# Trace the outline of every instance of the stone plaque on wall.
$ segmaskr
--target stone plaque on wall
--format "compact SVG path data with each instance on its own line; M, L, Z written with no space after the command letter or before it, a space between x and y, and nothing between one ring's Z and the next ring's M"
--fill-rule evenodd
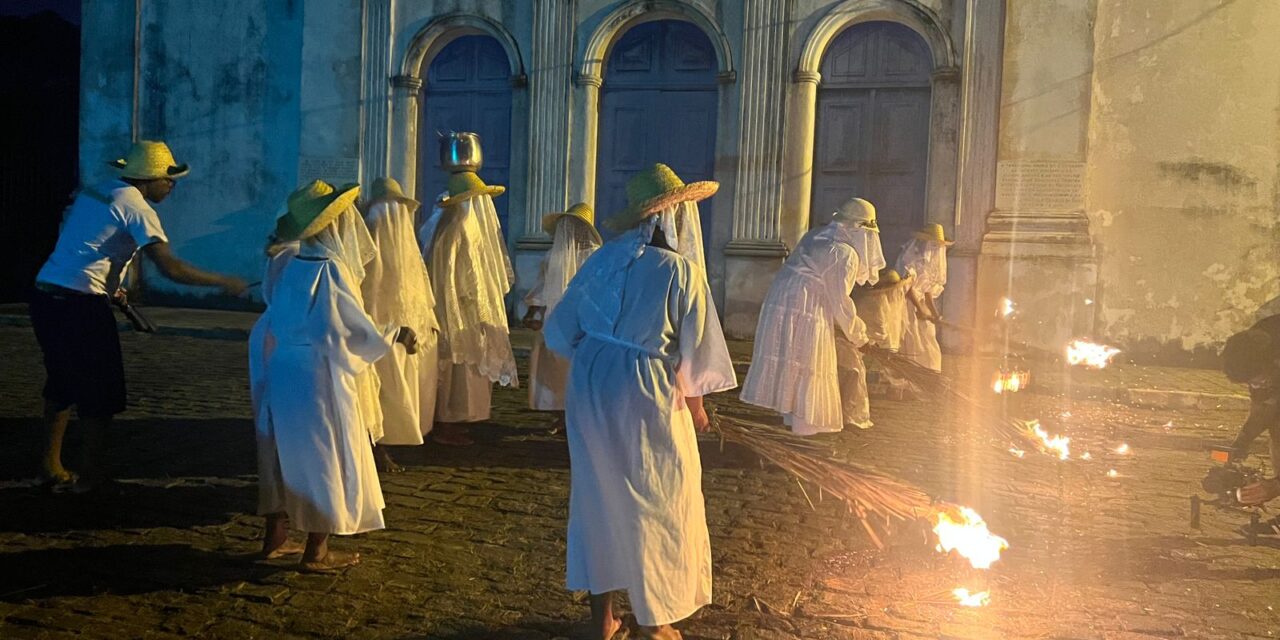
M328 182L336 187L359 181L359 158L331 157L303 157L299 159L298 180L299 186L308 184L312 181L318 179Z
M1084 185L1085 163L1077 161L1043 160L1007 160L998 162L997 173L996 209L1006 211L1018 210L1025 211L1064 212L1084 210Z

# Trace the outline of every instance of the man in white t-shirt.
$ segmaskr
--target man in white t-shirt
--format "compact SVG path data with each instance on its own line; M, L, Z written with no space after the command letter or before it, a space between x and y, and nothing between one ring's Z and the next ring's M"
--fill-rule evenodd
M217 287L229 295L241 295L247 286L241 279L203 271L175 257L156 213L148 202L160 203L172 191L176 179L188 173L187 164L177 165L164 142L136 142L126 158L110 163L120 171L121 178L81 190L65 214L56 246L37 276L30 309L34 332L43 352L47 378L43 393L48 437L40 476L42 482L55 485L74 483L73 490L80 493L96 487L102 477L96 464L103 434L115 414L125 410L125 384L119 336L110 301L125 294L120 282L140 247L166 277L183 284ZM83 458L79 479L61 464L62 442L73 405L77 410L84 429Z

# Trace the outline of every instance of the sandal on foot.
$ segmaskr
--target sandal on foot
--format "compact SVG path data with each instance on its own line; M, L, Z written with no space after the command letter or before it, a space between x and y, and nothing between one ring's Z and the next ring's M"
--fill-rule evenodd
M61 492L75 485L79 480L79 476L73 472L64 470L61 474L52 475L42 472L37 476L34 482L34 486L39 489L44 489L55 492Z
M324 574L335 573L343 569L358 565L361 559L358 552L343 552L330 550L323 558L311 561L300 561L299 570L305 573L319 573Z
M447 434L437 435L433 434L431 439L438 444L446 446L469 446L474 444L474 440L464 435L458 434Z
M302 554L305 550L305 544L301 542L286 539L282 544L269 551L261 551L255 554L259 559L266 560L272 560Z

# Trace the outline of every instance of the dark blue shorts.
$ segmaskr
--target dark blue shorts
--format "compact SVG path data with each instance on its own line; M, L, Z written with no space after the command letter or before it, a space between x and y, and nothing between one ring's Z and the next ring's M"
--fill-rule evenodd
M42 351L47 378L43 393L45 399L60 410L74 405L81 417L105 418L124 411L126 404L126 391L120 340L116 321L108 297L60 289L55 292L36 289L30 305L30 314L34 331Z

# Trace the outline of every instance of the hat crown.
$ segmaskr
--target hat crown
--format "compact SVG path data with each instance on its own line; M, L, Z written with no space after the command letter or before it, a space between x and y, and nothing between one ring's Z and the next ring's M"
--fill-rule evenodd
M483 189L488 187L476 173L469 171L454 173L449 176L447 187L450 196L456 196L470 191Z
M375 179L370 188L370 195L371 199L376 200L391 197L401 198L405 197L402 187L394 178L387 177Z
M308 204L331 194L334 192L334 187L325 181L317 179L291 193L287 201L287 207L290 212L296 212L305 208Z
M873 204L864 199L855 197L844 202L837 211L836 218L843 221L858 222L869 222L874 223L876 220L876 210Z
M108 163L119 169L124 177L143 179L176 178L186 174L188 170L187 166L178 164L168 146L163 141L141 140L133 144L124 158Z
M629 206L638 206L647 201L684 187L684 183L669 166L658 162L650 168L635 175L628 182L626 188Z
M930 223L925 225L916 233L923 239L943 243L947 242L942 225L935 223Z
M590 205L581 202L571 206L565 213L568 215L576 217L592 224L594 223L594 211Z

